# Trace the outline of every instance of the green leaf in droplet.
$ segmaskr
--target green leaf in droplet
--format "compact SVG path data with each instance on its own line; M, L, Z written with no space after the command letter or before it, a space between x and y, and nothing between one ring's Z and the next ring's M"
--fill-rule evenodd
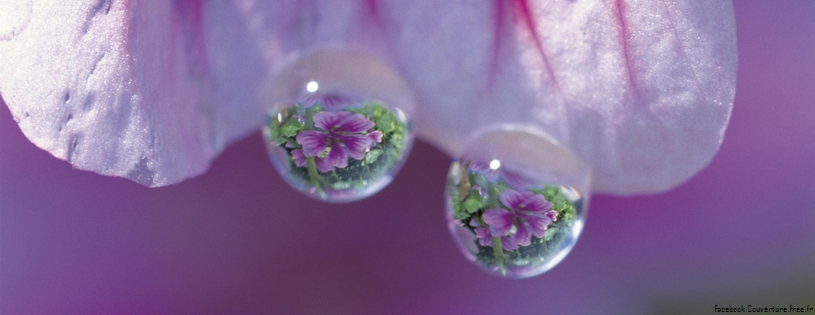
M388 133L394 130L395 127L394 118L392 114L385 114L377 120L376 124L376 128L383 132L384 133Z
M285 137L293 137L299 133L304 128L304 124L296 119L287 119L280 127L280 133Z
M363 161L363 165L368 164L374 164L384 151L377 149L373 149L366 153Z
M481 209L484 205L482 199L478 193L471 193L463 203L463 206L465 210L469 213L474 213Z
M546 230L544 234L544 240L547 241L551 240L556 234L558 232L558 228L550 228Z

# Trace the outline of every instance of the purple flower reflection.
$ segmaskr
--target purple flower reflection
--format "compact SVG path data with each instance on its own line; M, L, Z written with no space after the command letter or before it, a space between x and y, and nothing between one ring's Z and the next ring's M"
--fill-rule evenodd
M524 176L508 170L504 167L493 169L489 164L481 161L474 160L469 163L468 169L471 171L481 173L488 181L493 182L499 179L499 176L511 187L518 190L525 190L538 184L536 182Z
M361 114L342 111L340 112L321 112L314 115L314 126L319 130L308 130L300 132L296 137L296 141L303 146L302 150L292 150L296 166L306 166L306 157L316 157L315 162L317 169L322 172L328 172L338 168L348 167L348 156L352 157L357 160L363 159L367 150L381 140L382 135L380 131L367 132L376 125Z
M494 182L498 177L500 173L497 168L495 169L491 168L488 163L476 160L472 160L468 165L468 169L471 171L478 172L484 175L489 181Z
M307 163L306 157L302 149L296 149L291 151L291 154L294 160L296 166L301 167L305 167Z
M326 94L318 93L312 93L303 97L300 102L305 108L309 108L319 103L322 108L328 111L335 112L341 111L343 109L354 103L352 99L346 96L338 94L330 93Z
M549 225L556 220L557 212L551 209L552 204L541 195L528 191L520 192L510 189L505 189L499 197L503 205L510 209L493 208L485 211L482 218L488 227L475 228L475 232L482 246L492 246L492 236L501 237L503 249L508 251L516 249L520 246L527 246L531 244L531 236L542 238Z

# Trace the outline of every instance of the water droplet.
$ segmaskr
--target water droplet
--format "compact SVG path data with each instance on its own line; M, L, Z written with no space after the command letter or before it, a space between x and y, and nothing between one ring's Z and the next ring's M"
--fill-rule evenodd
M294 103L276 106L269 114L269 118L264 130L264 134L270 156L274 166L287 182L300 191L313 198L331 202L347 202L364 198L377 192L387 185L401 166L411 146L413 137L410 124L402 110L377 99L361 97L351 93L340 91L312 92L317 81L310 81L306 87L307 92Z
M582 230L588 204L590 170L566 149L548 138L537 133L526 130L503 130L486 134L469 143L464 158L454 160L449 171L446 192L446 215L449 229L460 250L466 258L488 272L499 276L511 278L524 278L538 275L552 268L565 258L576 242Z
M414 136L410 119L415 112L415 101L412 91L393 68L376 58L358 53L339 50L320 50L304 55L285 67L266 83L267 99L271 106L264 134L272 164L289 184L310 197L329 202L348 202L361 199L376 193L388 184L401 167L409 152Z

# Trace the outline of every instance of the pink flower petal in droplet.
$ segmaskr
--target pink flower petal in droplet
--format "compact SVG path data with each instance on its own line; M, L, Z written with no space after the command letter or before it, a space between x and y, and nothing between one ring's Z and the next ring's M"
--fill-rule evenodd
M482 217L485 223L489 226L491 235L496 236L503 236L509 234L513 225L514 221L514 217L511 212L503 209L489 209L483 212Z
M296 149L291 151L291 154L294 160L296 166L300 167L304 167L308 164L307 163L306 157L303 150L301 149Z
M526 203L528 199L529 199L538 194L531 192L521 192L510 189L506 189L500 194L499 198L502 204L510 209L514 209Z
M556 222L557 221L557 217L558 213L557 212L553 210L550 210L545 213L545 216L549 218L552 222Z
M314 93L310 93L302 98L300 102L307 108L309 108L319 103L324 109L333 112L340 111L348 107L352 107L356 105L353 99L339 94L331 93L326 94Z
M342 144L346 154L351 157L357 160L362 160L366 154L366 150L373 144L373 140L366 135L356 134L349 135L335 135L335 139Z
M372 141L376 143L380 143L382 140L383 133L380 131L376 130L368 133L367 135Z
M475 228L474 231L476 235L476 236L479 240L479 243L483 246L492 246L492 236L489 228L483 227L485 228Z
M511 235L503 237L502 247L506 250L513 250L520 246L529 246L531 243L531 235L528 226L525 224L519 224L515 233Z
M525 216L525 225L531 232L531 234L538 238L543 238L545 232L550 224L552 224L553 220L550 215L547 214L552 211L556 217L557 213L555 211L549 210L546 215L534 216Z
M365 132L373 127L374 123L367 119L362 114L345 111L341 111L339 112L320 112L314 115L314 121L315 127L332 132L355 133Z
M331 148L328 154L325 159L333 166L339 168L344 168L348 166L348 157L347 153L342 150L341 145L336 143L332 143Z
M512 236L508 236L502 237L502 248L507 251L509 251L517 249L520 245L517 241L515 236L516 234Z
M312 157L321 155L325 150L328 146L331 138L329 134L322 132L314 130L306 130L297 134L295 138L298 143L303 146L303 151L305 156Z

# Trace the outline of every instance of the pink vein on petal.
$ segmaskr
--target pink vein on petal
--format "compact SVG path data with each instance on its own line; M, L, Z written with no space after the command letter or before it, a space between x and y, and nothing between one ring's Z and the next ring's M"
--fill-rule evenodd
M384 31L385 27L385 23L380 14L379 11L377 0L365 0L366 7L368 12L367 12L369 16L373 22L379 29Z
M504 27L504 23L503 0L494 0L494 14L493 19L494 23L493 28L493 40L490 64L489 66L487 86L487 91L491 92L494 86L498 68L498 62L500 58L500 53L503 43L502 32Z
M203 20L203 0L177 0L173 6L173 12L176 19L175 24L181 31L182 38L186 52L189 55L188 62L189 71L197 75L205 74L209 62L208 60L205 39Z
M617 21L620 28L620 35L625 66L628 75L629 83L636 97L639 97L640 91L635 79L633 62L631 56L630 42L631 38L630 31L625 16L625 5L623 0L613 0L613 13Z
M554 72L543 45L542 40L537 30L537 24L531 10L528 0L511 0L511 2L514 7L516 14L516 23L521 23L520 27L525 28L529 33L539 54L549 76L558 90L560 90L560 86L555 76Z
M379 35L378 39L384 43L384 47L388 50L391 55L395 56L401 53L395 46L393 39L389 34L387 19L387 17L383 17L379 0L364 0L362 13L363 21L371 21L364 24L367 31L378 31Z

